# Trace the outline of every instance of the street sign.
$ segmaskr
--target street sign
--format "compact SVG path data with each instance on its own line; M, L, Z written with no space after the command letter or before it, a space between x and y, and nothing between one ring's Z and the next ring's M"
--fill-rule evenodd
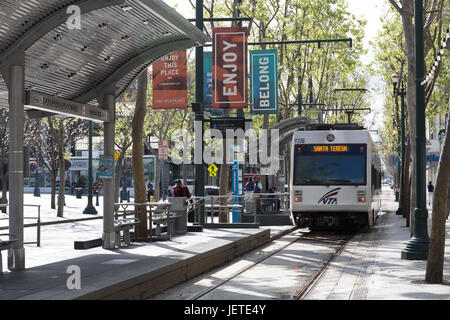
M158 159L161 160L168 160L168 141L166 140L159 140L158 143Z
M34 91L27 91L25 94L25 106L31 108L35 109L63 115L76 117L97 122L108 122L110 118L109 112L97 106L87 104L83 104L68 100L57 97L47 94Z
M245 118L219 117L221 118L212 118L210 119L211 129L216 129L221 130L223 134L226 133L227 128L228 129L233 129L231 130L241 129L245 132Z
M115 161L118 160L118 159L120 156L118 152L116 150L114 154L114 159Z
M218 174L217 173L218 169L216 165L215 164L211 164L208 168L208 170L210 174L211 177L215 176L214 177Z

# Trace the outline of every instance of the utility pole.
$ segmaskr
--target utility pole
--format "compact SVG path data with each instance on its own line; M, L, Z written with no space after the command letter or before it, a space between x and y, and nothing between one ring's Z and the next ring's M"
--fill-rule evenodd
M415 0L415 8L414 12L415 26L415 67L416 71L415 80L416 102L416 162L415 166L416 172L416 206L414 212L414 221L415 225L413 237L407 243L406 248L401 251L401 258L408 260L425 260L428 258L429 244L429 239L427 225L428 212L426 208L426 195L425 190L426 186L425 177L425 103L424 87L421 84L424 78L424 55L423 12L423 0Z
M194 157L195 169L195 197L204 197L204 186L205 184L203 156L203 103L204 99L203 94L203 83L204 63L203 46L196 46L196 70L195 87L196 89L195 94L196 102L195 107L193 104L193 110L195 113L195 122L194 126L195 138L195 154L200 156ZM204 28L203 15L203 0L196 0L196 26L202 33ZM196 207L194 222L203 225L204 219L204 207L200 206Z
M92 133L93 127L91 119L89 122L89 132L88 161L88 202L87 206L83 212L83 214L97 214L97 211L93 205L93 191L92 187L93 183L93 178L92 157L92 148L93 150L92 141Z

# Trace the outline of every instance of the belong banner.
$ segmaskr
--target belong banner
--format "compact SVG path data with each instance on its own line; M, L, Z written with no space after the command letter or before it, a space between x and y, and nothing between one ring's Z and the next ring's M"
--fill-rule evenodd
M247 108L248 104L248 83L247 74L248 66L247 58L248 44L247 46L248 31L246 27L231 27L227 28L213 28L213 102L212 104L214 109L236 108Z
M271 114L279 112L278 103L278 90L277 67L277 49L271 50L258 50L250 51L250 67L251 73L250 77L251 89L251 114Z
M165 56L153 64L153 109L187 109L187 74L186 51L182 50Z

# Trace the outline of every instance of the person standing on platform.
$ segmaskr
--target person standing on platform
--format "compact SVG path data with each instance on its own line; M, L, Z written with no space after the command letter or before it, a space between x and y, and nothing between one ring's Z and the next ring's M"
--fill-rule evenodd
M253 179L254 178L250 177L246 185L245 186L245 191L254 191L254 186Z
M260 182L258 177L254 177L254 189L253 191L255 195L256 205L256 212L261 214L264 213L263 210L260 197L258 194L262 192L262 187L263 189L262 183Z
M191 198L191 195L187 186L182 184L181 180L177 180L176 185L173 189L173 196L176 197L186 197L187 199Z
M430 206L433 200L433 197L434 187L431 180L430 182L429 180L428 189L428 196L429 204Z

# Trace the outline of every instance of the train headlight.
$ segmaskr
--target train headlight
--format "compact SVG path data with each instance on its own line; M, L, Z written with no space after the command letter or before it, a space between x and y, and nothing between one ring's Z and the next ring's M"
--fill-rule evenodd
M295 191L294 192L294 201L297 202L302 202L302 192L301 190L297 190Z
M366 192L364 191L358 191L357 194L358 198L358 202L366 202Z

